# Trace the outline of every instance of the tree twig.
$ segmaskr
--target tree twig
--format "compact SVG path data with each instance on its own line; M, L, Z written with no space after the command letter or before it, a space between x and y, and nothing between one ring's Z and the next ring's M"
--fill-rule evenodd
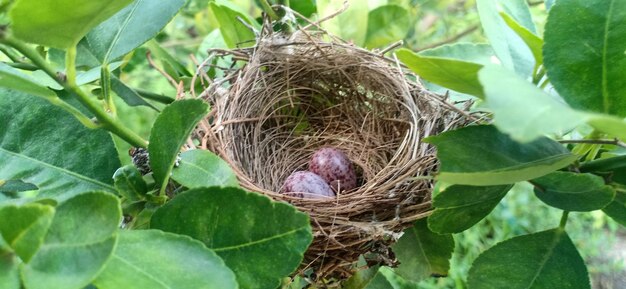
M456 41L463 37L472 33L478 29L480 25L476 24L471 26L457 34L450 37L441 41L425 46L421 48L417 49L417 51L420 51L437 47L443 45L451 43Z

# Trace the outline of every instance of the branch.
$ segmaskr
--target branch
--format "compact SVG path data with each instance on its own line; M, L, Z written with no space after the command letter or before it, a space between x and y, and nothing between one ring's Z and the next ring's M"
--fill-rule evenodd
M477 30L479 27L478 23L469 27L458 34L457 34L442 41L431 44L421 48L417 49L417 51L420 51L433 48L454 42L465 36L470 34Z
M116 119L112 117L100 108L98 104L92 101L91 97L76 85L66 81L57 75L57 71L34 49L25 43L6 34L0 36L0 42L14 48L40 68L58 83L63 86L65 90L74 93L80 103L86 107L90 112L94 114L103 127L109 131L117 135L132 145L138 147L147 147L147 142L130 130Z

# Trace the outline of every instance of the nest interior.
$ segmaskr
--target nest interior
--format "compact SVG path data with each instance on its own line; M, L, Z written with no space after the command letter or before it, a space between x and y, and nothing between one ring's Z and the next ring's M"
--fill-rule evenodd
M310 215L315 239L306 254L300 270L312 268L319 277L337 274L349 275L351 267L361 254L370 253L378 262L393 264L393 257L388 248L412 222L430 214L432 181L423 177L437 167L434 149L421 139L466 123L466 115L439 96L429 93L396 61L373 52L327 37L314 36L302 30L288 36L272 33L261 36L255 47L228 51L220 53L246 59L245 65L211 81L202 96L212 104L212 111L196 130L196 135L201 141L199 147L215 152L231 165L244 188L264 194L274 199L288 202ZM334 199L305 199L279 194L283 181L294 171L306 170L309 157L321 147L335 147L345 152L357 169L359 187L353 190L341 192Z

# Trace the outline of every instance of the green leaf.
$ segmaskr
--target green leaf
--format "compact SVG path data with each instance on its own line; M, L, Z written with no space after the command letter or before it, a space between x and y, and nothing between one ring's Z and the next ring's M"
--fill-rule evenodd
M447 276L450 265L449 260L454 249L454 241L452 235L441 235L430 231L427 225L426 219L416 221L413 226L405 230L403 235L392 248L397 257L400 264L395 270L397 274L406 279L412 281L418 281L431 276Z
M469 94L483 99L483 90L481 85L478 80L478 72L484 65L466 61L439 57L423 56L412 52L406 49L401 49L396 52L397 58L423 79L441 86L463 93Z
M434 212L428 218L428 222L429 228L435 232L443 234L448 233L459 233L473 226L485 217L491 212L507 193L513 185L491 186L480 187L476 186L453 185L447 188L433 199Z
M364 270L360 270L349 279L345 283L343 288L346 289L400 289L397 283L390 280L394 278L394 273L390 268L384 267L375 266Z
M163 190L167 184L171 172L179 152L194 127L208 112L209 107L204 101L197 99L184 100L176 101L169 105L158 115L151 132L148 149L150 156L150 163L156 183Z
M57 48L67 48L76 44L94 27L133 1L131 0L94 0L90 1L70 0L17 0L9 13L11 20L13 32L15 36L29 42Z
M103 271L93 283L100 289L139 288L164 289L172 288L183 289L226 289L238 287L233 273L215 253L207 248L200 242L185 236L162 232L157 230L141 230L139 231L122 231L119 237L119 241L111 260Z
M500 15L498 10L502 10L531 32L535 33L535 29L526 0L477 0L477 7L483 29L496 55L504 67L514 71L518 74L524 77L530 76L535 65L532 53L515 31L509 28Z
M236 176L233 171L227 163L216 155L209 151L205 150L192 150L184 152L180 156L180 165L172 170L172 179L185 187L190 188L218 186L229 186L238 187L239 183Z
M133 165L128 165L118 169L113 176L115 187L118 191L120 195L131 201L136 201L143 200L145 195L147 192L147 185L138 169Z
M114 192L111 176L120 165L116 150L110 135L105 130L91 130L86 128L72 116L61 109L52 105L47 101L34 96L0 89L0 150L0 179L9 180L19 180L36 185L40 190L38 198L53 198L60 200L84 191L99 190Z
M21 289L18 267L19 262L17 258L13 253L9 252L4 252L0 249L0 288L7 289ZM2 241L0 237L0 244Z
M516 289L586 289L591 288L586 266L567 233L559 229L554 229L532 234L515 237L498 244L481 254L474 262L468 276L468 289L499 289L503 288Z
M268 198L259 194L246 192L237 188L210 187L194 189L181 193L156 211L151 220L151 227L170 232L187 235L199 240L216 252L235 273L241 288L274 288L278 286L280 278L289 275L298 267L308 246L313 240L308 216L285 203L272 201Z
M536 196L548 205L567 211L590 211L602 209L614 199L615 191L609 186L605 185L603 178L592 174L582 174L558 171L530 181L535 187L534 191Z
M556 97L550 95L506 69L495 65L484 66L479 73L479 79L483 86L486 95L487 105L495 114L494 123L499 129L510 135L512 139L522 142L527 142L547 134L563 135L578 126L586 122L598 130L626 140L626 122L615 117L601 114L589 113L573 110ZM533 110L523 110L519 107L533 107Z
M348 9L332 18L321 23L322 28L334 35L338 36L359 46L363 46L367 36L369 10L368 1L356 0L339 1L325 0L317 0L317 13L320 19L336 13L344 8L344 2L348 2Z
M45 97L50 98L56 97L55 93L46 87L39 84L35 79L28 75L10 66L0 62L0 85L7 88L16 90L27 93L33 95Z
M87 286L101 271L111 255L116 243L118 227L122 218L120 203L116 196L101 192L91 192L78 195L62 203L58 206L44 243L29 263L21 267L23 280L26 288L33 289L78 289Z
M162 62L163 66L169 66L173 69L175 73L170 76L174 77L178 82L181 76L192 76L192 75L183 64L182 64L175 58L171 55L162 47L159 44L156 40L152 39L152 40L148 41L146 45L151 53L158 59Z
M626 190L616 190L616 194L614 200L610 203L604 208L603 207L603 212L612 218L623 226L626 226Z
M255 33L238 20L238 18L243 20L248 24L254 27L258 27L258 24L247 16L246 13L242 13L224 1L220 1L219 3L213 2L209 4L210 9L215 16L217 21L219 24L219 28L226 44L229 48L242 47L248 47L254 45Z
M314 13L316 12L317 8L316 4L316 0L300 0L298 1L291 1L287 3L289 3L289 7L301 14L305 17L309 17Z
M438 158L441 163L440 171L437 176L439 180L453 184L484 186L510 184L539 177L566 166L576 160L577 156L573 155L559 143L544 137L526 144L517 143L491 125L479 125L466 127L428 138L424 141L436 145Z
M116 77L112 75L111 80L111 88L124 102L130 106L146 106L158 111L156 107L146 101L140 96L138 92L129 87Z
M365 44L365 47L372 49L373 48L382 48L392 43L403 39L409 31L411 23L409 12L401 6L395 5L383 5L369 12L367 27L367 36Z
M531 52L535 61L535 66L534 71L536 72L538 70L539 66L543 64L543 40L538 36L527 28L518 23L514 18L507 14L501 11L499 14L510 28L517 33L517 34L524 42L527 45Z
M623 81L626 77L626 55L624 54L626 45L626 27L622 26L626 19L626 2L618 0L559 0L550 11L545 31L544 61L548 76L556 89L571 106L578 109L611 114L622 117L626 116L626 85Z
M48 229L51 223L54 212L54 208L50 206L34 203L20 206L14 205L8 205L0 207L0 220L12 220L8 221L0 222L0 236L24 262L28 262L37 251L43 242Z
M179 11L186 1L182 0L160 0L156 6L153 1L143 0L136 0L132 3L111 17L97 26L86 35L86 39L92 51L102 63L108 63L125 55L142 44L156 36L165 26Z

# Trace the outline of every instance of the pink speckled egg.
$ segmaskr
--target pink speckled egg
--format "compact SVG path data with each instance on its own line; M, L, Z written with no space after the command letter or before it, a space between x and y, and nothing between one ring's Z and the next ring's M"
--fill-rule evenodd
M309 162L309 169L310 171L319 175L329 184L331 188L337 192L340 190L350 190L356 188L357 184L357 177L353 165L345 153L337 149L329 147L319 149L319 150L314 153Z
M291 174L285 181L281 191L284 194L305 198L323 198L334 197L335 194L326 181L318 175L309 171L298 171Z

